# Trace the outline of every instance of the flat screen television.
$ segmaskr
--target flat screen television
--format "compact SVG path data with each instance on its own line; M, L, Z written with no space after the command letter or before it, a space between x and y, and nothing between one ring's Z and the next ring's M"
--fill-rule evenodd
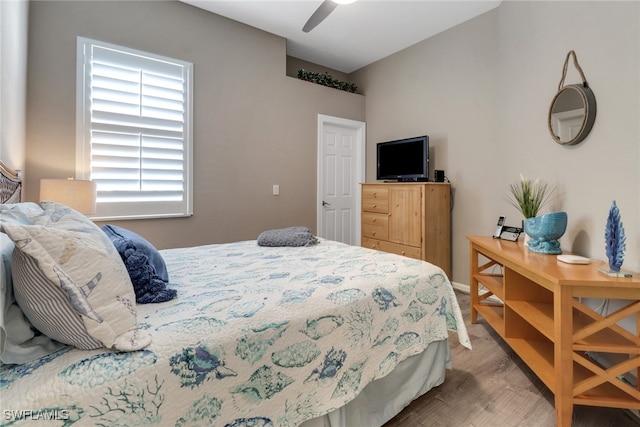
M377 143L377 180L418 181L428 181L429 171L429 136L422 136Z

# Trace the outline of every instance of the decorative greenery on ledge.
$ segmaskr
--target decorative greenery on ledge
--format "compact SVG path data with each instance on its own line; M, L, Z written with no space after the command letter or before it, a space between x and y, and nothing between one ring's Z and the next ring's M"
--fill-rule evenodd
M355 84L347 82L343 82L335 79L327 72L322 73L307 71L303 69L299 69L297 74L297 78L302 80L311 82L325 86L345 91L352 93L356 93L357 87Z

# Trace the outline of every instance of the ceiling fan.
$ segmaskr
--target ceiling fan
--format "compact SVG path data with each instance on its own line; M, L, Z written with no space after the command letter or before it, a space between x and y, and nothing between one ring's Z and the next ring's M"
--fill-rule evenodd
M311 16L305 24L302 29L303 32L308 33L318 25L339 5L352 3L357 0L323 0L323 1L313 14Z

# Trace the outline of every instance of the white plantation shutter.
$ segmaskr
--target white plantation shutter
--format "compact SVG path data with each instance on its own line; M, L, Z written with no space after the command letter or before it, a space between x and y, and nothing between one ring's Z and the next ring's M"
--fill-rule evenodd
M77 177L97 181L97 218L127 218L177 216L186 216L192 214L191 185L191 88L192 64L83 38L78 38L78 108Z

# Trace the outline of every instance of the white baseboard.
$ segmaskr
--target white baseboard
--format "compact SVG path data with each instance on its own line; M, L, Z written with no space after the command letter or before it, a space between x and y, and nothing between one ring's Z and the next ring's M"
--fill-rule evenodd
M457 291L462 292L460 293L470 294L470 287L469 285L456 282L451 282L453 288ZM502 302L499 298L494 295L492 295L485 299L492 302L500 303Z
M458 291L466 294L470 294L470 286L468 285L456 282L451 282L454 289Z

